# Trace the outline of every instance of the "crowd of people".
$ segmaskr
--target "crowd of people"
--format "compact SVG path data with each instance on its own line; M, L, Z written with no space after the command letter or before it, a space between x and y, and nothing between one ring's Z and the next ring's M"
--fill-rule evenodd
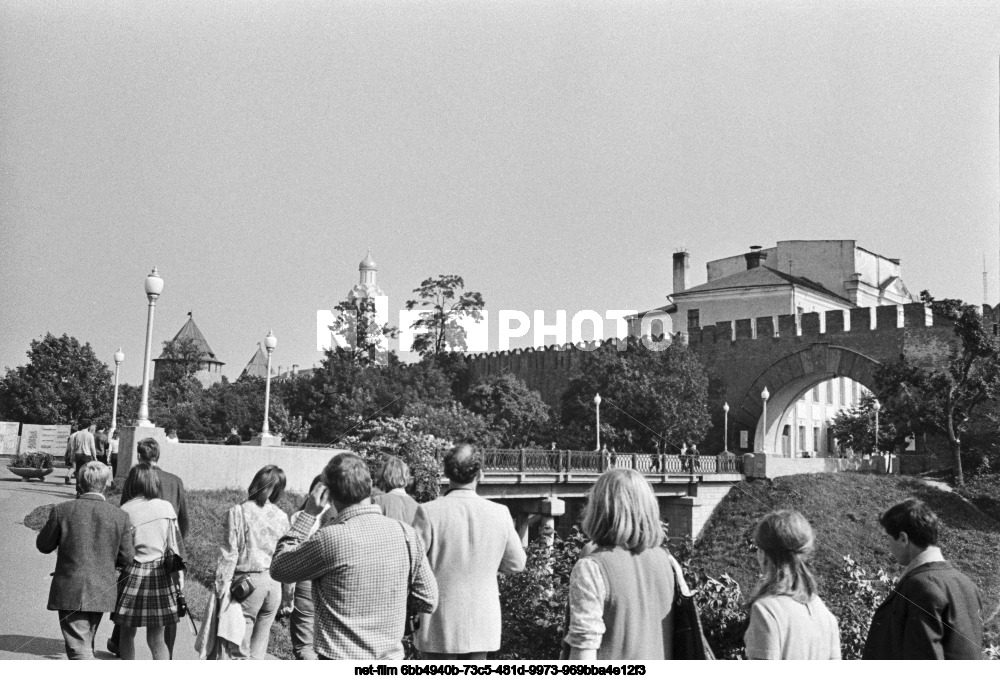
M257 659L265 657L274 619L289 615L293 653L298 659L403 659L403 638L410 633L420 658L431 660L481 660L500 648L502 630L497 574L520 572L526 565L526 552L508 509L477 494L483 468L480 453L470 445L459 445L445 455L442 468L450 486L439 498L420 505L406 493L411 473L403 461L387 455L374 488L367 461L353 453L337 454L314 480L302 507L290 517L277 505L286 487L285 472L271 464L256 472L244 501L226 512L213 594L205 611L196 647L206 659ZM77 459L77 499L54 507L36 542L40 551L58 555L47 608L57 612L69 659L93 658L95 632L105 612L116 625L108 649L123 659L134 659L136 631L142 627L153 659L172 658L178 620L184 613L184 543L189 527L183 482L159 467L160 448L153 438L138 443L138 462L130 469L118 509L104 499L113 471L98 459ZM649 482L635 469L609 469L591 487L580 525L589 540L571 572L564 648L567 659L643 660L675 658L678 593L687 594L680 566L669 551L657 500ZM979 659L982 654L982 601L976 585L944 559L938 544L938 517L921 501L907 499L879 516L889 550L905 571L875 613L863 652L864 659ZM745 643L748 659L840 659L839 623L824 603L808 562L816 538L806 517L785 508L765 515L753 538L761 575L750 601ZM94 434L84 422L70 450L86 450Z

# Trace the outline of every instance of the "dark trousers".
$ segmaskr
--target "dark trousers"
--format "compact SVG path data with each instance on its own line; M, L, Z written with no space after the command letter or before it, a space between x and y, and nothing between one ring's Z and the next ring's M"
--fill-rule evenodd
M300 660L318 659L314 648L314 604L312 596L312 581L303 581L296 584L294 606L290 619L290 634L294 657Z
M79 660L94 659L94 641L103 613L99 612L59 611L61 631L64 639L68 660Z

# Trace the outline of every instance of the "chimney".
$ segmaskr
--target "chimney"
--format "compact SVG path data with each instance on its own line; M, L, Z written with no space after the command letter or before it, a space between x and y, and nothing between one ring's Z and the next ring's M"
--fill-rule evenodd
M750 251L744 255L746 260L748 270L760 267L763 262L767 260L767 254L762 251L762 246L755 245L750 247Z
M682 250L673 253L673 293L678 293L683 292L688 288L689 252Z

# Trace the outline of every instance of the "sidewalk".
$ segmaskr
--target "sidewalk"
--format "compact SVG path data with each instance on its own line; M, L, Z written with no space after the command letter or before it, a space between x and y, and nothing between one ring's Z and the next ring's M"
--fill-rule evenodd
M67 470L59 468L51 474L46 482L23 481L8 471L5 465L0 465L0 612L0 659L66 659L64 643L59 629L57 613L46 609L52 572L55 566L56 554L42 555L35 547L36 532L23 525L23 518L38 506L73 500L76 488L62 483ZM174 659L195 659L194 638L187 621L183 619L178 627ZM114 659L106 650L106 643L113 628L107 613L102 620L96 639L97 658ZM137 659L151 659L143 631L139 630L136 640Z

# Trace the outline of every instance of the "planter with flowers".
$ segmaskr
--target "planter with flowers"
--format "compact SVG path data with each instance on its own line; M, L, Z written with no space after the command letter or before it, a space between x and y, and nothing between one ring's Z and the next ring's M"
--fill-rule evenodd
M34 479L36 478L44 481L46 476L53 472L52 456L45 453L35 452L37 453L18 453L8 464L8 470L19 476L24 480Z

